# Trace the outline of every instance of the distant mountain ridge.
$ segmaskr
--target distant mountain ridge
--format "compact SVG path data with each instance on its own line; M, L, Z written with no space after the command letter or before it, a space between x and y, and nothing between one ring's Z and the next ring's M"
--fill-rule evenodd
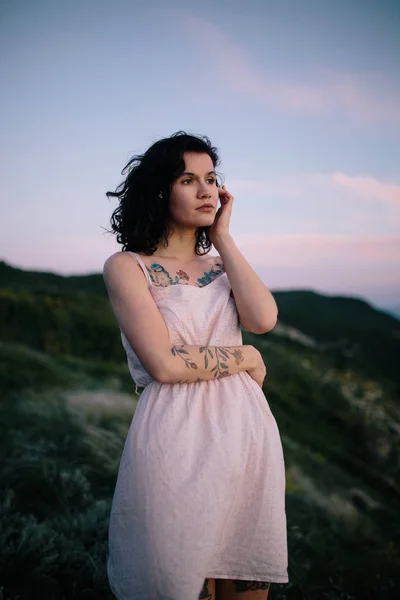
M397 358L400 352L400 321L386 312L378 310L362 299L342 296L329 296L309 290L278 291L271 290L279 308L279 323L295 329L308 338L314 340L320 350L330 351L337 360L339 365L344 365L349 360L366 374L390 379L400 386L400 377ZM79 328L98 330L95 336L98 340L118 328L113 320L102 273L94 274L66 276L50 272L28 271L13 267L1 260L0 265L0 291L3 308L2 315L6 324L6 341L26 343L20 321L37 319L38 305L33 314L34 296L40 305L47 295L59 297L58 305L63 304L63 315L59 309L46 308L51 314L50 322L56 325L58 334L53 331L51 335L70 339L74 325L79 321ZM16 302L20 307L22 316L18 320L16 308L10 312L10 302ZM46 318L41 308L40 312L41 328L46 327ZM101 349L107 352L100 340L96 350L87 347L87 353ZM109 347L121 358L117 342ZM13 292L13 301L9 296L4 291ZM97 357L108 360L112 358L108 355ZM64 344L59 342L61 352ZM14 322L12 315L19 321ZM66 350L72 352L72 346ZM103 312L104 318L98 317ZM23 298L18 296L23 293Z

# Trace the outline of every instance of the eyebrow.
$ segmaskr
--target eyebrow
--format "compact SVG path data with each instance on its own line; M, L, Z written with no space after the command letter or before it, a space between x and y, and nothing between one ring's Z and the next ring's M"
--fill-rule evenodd
M185 175L189 175L195 177L197 176L193 173L189 172L185 172L181 175L183 176ZM216 172L213 170L209 172L208 171L207 175L214 174L216 177Z

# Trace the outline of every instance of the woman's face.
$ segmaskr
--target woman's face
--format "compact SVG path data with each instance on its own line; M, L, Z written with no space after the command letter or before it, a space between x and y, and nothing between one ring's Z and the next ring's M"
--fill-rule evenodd
M206 153L201 153L185 152L183 156L185 163L185 173L174 181L171 190L169 208L170 214L173 221L182 225L195 228L204 226L208 226L213 224L218 206L219 193L216 183L216 175L211 157ZM212 204L213 210L208 212L196 210L204 203Z

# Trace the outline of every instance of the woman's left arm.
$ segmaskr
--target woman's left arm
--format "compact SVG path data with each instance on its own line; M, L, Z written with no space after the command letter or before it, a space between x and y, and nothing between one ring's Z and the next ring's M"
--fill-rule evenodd
M241 253L230 235L226 235L214 240L214 246L219 254L230 283L242 326L247 330L256 334L266 333L274 327L277 321L278 311L277 305L271 293L263 283Z
M247 330L256 334L266 333L274 327L277 321L278 309L273 296L254 271L239 250L230 234L229 228L234 198L223 185L222 188L218 188L219 199L221 204L217 212L213 223L209 230L209 239L220 255L231 285L234 298L239 315L241 325Z

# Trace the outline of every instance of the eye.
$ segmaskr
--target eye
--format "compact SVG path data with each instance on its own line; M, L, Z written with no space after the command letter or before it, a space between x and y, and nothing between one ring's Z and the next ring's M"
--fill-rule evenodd
M207 181L211 181L212 184L216 182L215 178L210 177L212 178L207 179L209 180ZM183 180L182 183L186 183L187 181L191 182L193 180L190 178Z

